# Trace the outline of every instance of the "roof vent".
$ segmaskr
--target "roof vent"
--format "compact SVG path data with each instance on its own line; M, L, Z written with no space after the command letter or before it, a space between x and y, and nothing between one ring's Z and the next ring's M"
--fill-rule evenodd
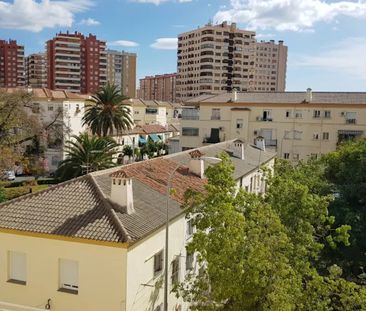
M197 149L190 152L189 153L190 157L191 155L191 159L188 165L189 169L189 173L190 172L198 176L202 179L204 176L204 160L200 158L204 155L200 150Z
M111 179L111 200L115 203L122 208L122 212L129 214L135 213L134 206L133 195L132 180L132 176L123 170L119 171L115 172L110 175Z
M244 145L245 145L244 141L243 141L239 139L235 139L237 140L233 141L231 149L233 150L233 156L242 160L246 159L245 158Z
M312 101L312 90L311 88L307 88L306 93L306 102L311 103Z

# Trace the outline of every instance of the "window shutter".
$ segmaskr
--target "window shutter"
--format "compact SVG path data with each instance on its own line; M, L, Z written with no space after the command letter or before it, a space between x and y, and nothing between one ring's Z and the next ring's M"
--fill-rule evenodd
M78 290L78 284L79 286L78 279L78 262L74 261L61 259L60 262L60 287L63 288L74 290Z
M10 275L9 277L10 279L19 281L26 282L26 255L23 253L11 252L10 255Z

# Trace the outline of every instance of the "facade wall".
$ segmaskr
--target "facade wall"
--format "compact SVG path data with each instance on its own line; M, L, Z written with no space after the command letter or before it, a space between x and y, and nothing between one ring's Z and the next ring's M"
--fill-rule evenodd
M164 277L163 271L154 276L154 255L163 250L164 252L165 238L165 228L162 228L152 236L148 237L129 249L127 257L127 262L129 266L127 274L127 310L134 310L138 311L153 310L158 306L163 304L164 291L162 285L162 281ZM189 238L186 234L186 223L184 214L170 225L169 234L169 246L168 250L169 266L168 270L169 282L169 292L172 290L171 275L172 277L172 262L175 258L179 258L179 281L183 280L185 273L185 262L186 252L185 247ZM181 299L177 299L173 293L169 293L169 310L178 310L173 308L182 305L182 310L187 310Z
M26 85L35 88L42 88L47 87L47 59L45 53L38 53L29 55L26 59Z
M267 148L272 148L277 151L279 157L289 159L294 161L318 156L335 150L340 139L347 138L341 135L354 135L362 137L366 136L366 107L359 105L324 105L307 103L294 105L278 104L224 104L201 104L198 114L200 119L193 120L183 114L183 118L181 122L181 145L182 149L192 148L204 145L210 137L211 128L220 128L220 141L240 138L250 143L254 143L255 138L259 136L265 136ZM184 128L191 128L198 129L198 136L185 135ZM212 120L212 109L220 109L220 119ZM347 113L355 113L355 119L347 119ZM269 112L270 116L264 118L265 111ZM319 111L319 117L314 115L314 111ZM238 123L243 124L239 128Z
M176 76L178 76L174 73L172 74L168 74L152 76L147 76L140 80L140 89L139 94L141 99L148 100L154 100L174 102L176 101Z
M76 32L72 34L68 33L58 33L54 39L47 41L47 57L48 79L48 88L55 90L66 90L79 93L80 92L84 94L93 93L106 83L107 79L107 61L105 48L106 43L97 39L96 36L90 34L88 37Z
M107 79L110 83L118 86L121 90L122 94L127 96L130 98L136 98L136 61L137 57L135 53L128 53L123 51L119 52L120 51L107 50Z
M126 249L42 238L11 234L0 233L0 301L2 301L40 308L46 305L49 298L52 310L59 311L101 310L126 311L126 284L125 280L126 272L127 253ZM59 291L59 259L77 260L79 273L78 277L79 283L79 291L77 295ZM26 257L26 286L7 282L9 274L8 268L9 262L9 251L25 253Z
M234 22L230 25L225 22L219 25L209 24L192 31L180 34L178 38L178 55L177 66L178 70L177 81L177 101L184 101L202 94L216 94L235 89L239 91L285 91L287 53L287 47L283 45L283 40L276 44L272 41L268 42L256 42L255 32L238 29Z
M4 41L6 40L0 40L0 88L9 88L20 87L25 85L25 65L24 50L24 46L18 45L15 40Z

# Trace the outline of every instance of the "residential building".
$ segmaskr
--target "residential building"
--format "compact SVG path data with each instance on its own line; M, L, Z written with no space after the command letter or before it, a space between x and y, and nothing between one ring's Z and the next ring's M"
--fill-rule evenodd
M47 130L42 133L40 143L45 147L44 158L44 167L46 171L53 172L57 169L59 162L66 158L66 153L64 149L65 142L70 139L72 135L77 135L86 130L82 123L82 119L84 112L85 102L88 98L88 96L65 91L54 91L44 88L29 89L27 91L32 92L33 98L28 112L30 116L34 116Z
M277 45L273 41L256 43L256 32L238 29L235 23L230 24L223 22L222 24L216 25L209 24L194 30L180 34L178 38L177 65L178 70L176 91L177 101L184 101L203 94L218 94L224 91L231 92L234 88L238 91L285 91L287 49L280 40Z
M140 84L139 97L144 100L154 100L174 102L176 101L176 81L177 73L170 73L172 74L167 74L151 76L147 76L140 80Z
M252 142L261 135L265 140L266 147L275 149L279 157L295 161L319 156L335 150L339 142L346 139L365 137L366 129L366 93L358 92L314 92L309 88L306 92L289 92L269 93L265 92L241 93L234 92L217 95L203 95L187 102L182 112L181 127L181 139L180 143L183 150L238 137L248 142Z
M43 88L47 87L47 59L45 53L36 53L30 55L26 57L25 62L25 72L26 85L33 88Z
M101 86L105 85L107 80L107 70L106 43L97 39L95 35L85 36L78 32L72 33L67 32L58 34L52 39L47 42L48 84L48 88L55 90L67 90L73 92L85 94L95 93Z
M10 40L8 41L4 40L0 40L0 88L12 88L24 86L25 84L24 50L24 46L18 45L16 40Z
M135 125L144 125L159 124L165 126L168 124L172 124L179 127L180 117L181 117L182 105L177 103L153 100L131 99L125 102L131 105L133 112L133 117Z
M137 55L134 53L129 53L122 51L107 50L107 79L110 83L119 87L122 93L130 98L136 98L136 63Z
M262 41L256 43L256 54L254 84L255 91L284 92L286 87L287 54L288 48L283 43L283 41L279 41L277 45L273 39L268 42Z
M175 282L182 281L188 271L197 272L198 268L195 258L187 260L186 246L195 230L190 220L185 218L185 212L181 207L187 188L203 192L206 182L203 170L207 165L199 155L214 156L227 151L235 168L234 177L239 185L254 193L265 192L265 181L259 167L273 168L275 154L238 141L230 141L219 144L203 147L193 152L184 152L89 174L57 185L35 194L31 194L0 204L0 308L5 305L7 310L33 310L37 307L57 311L101 310L116 311L128 311L161 310L163 306L163 281L165 260L168 259L168 310L186 310L190 307L171 291ZM171 186L175 190L168 201L169 207L166 215L167 194L166 183L175 170ZM167 216L169 220L168 256L165 258L165 227Z

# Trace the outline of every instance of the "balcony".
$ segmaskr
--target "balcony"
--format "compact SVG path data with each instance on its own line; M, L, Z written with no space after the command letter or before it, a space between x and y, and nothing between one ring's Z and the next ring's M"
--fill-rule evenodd
M273 139L265 139L265 146L268 147L277 147L277 140Z
M346 124L356 124L356 119L346 119Z

